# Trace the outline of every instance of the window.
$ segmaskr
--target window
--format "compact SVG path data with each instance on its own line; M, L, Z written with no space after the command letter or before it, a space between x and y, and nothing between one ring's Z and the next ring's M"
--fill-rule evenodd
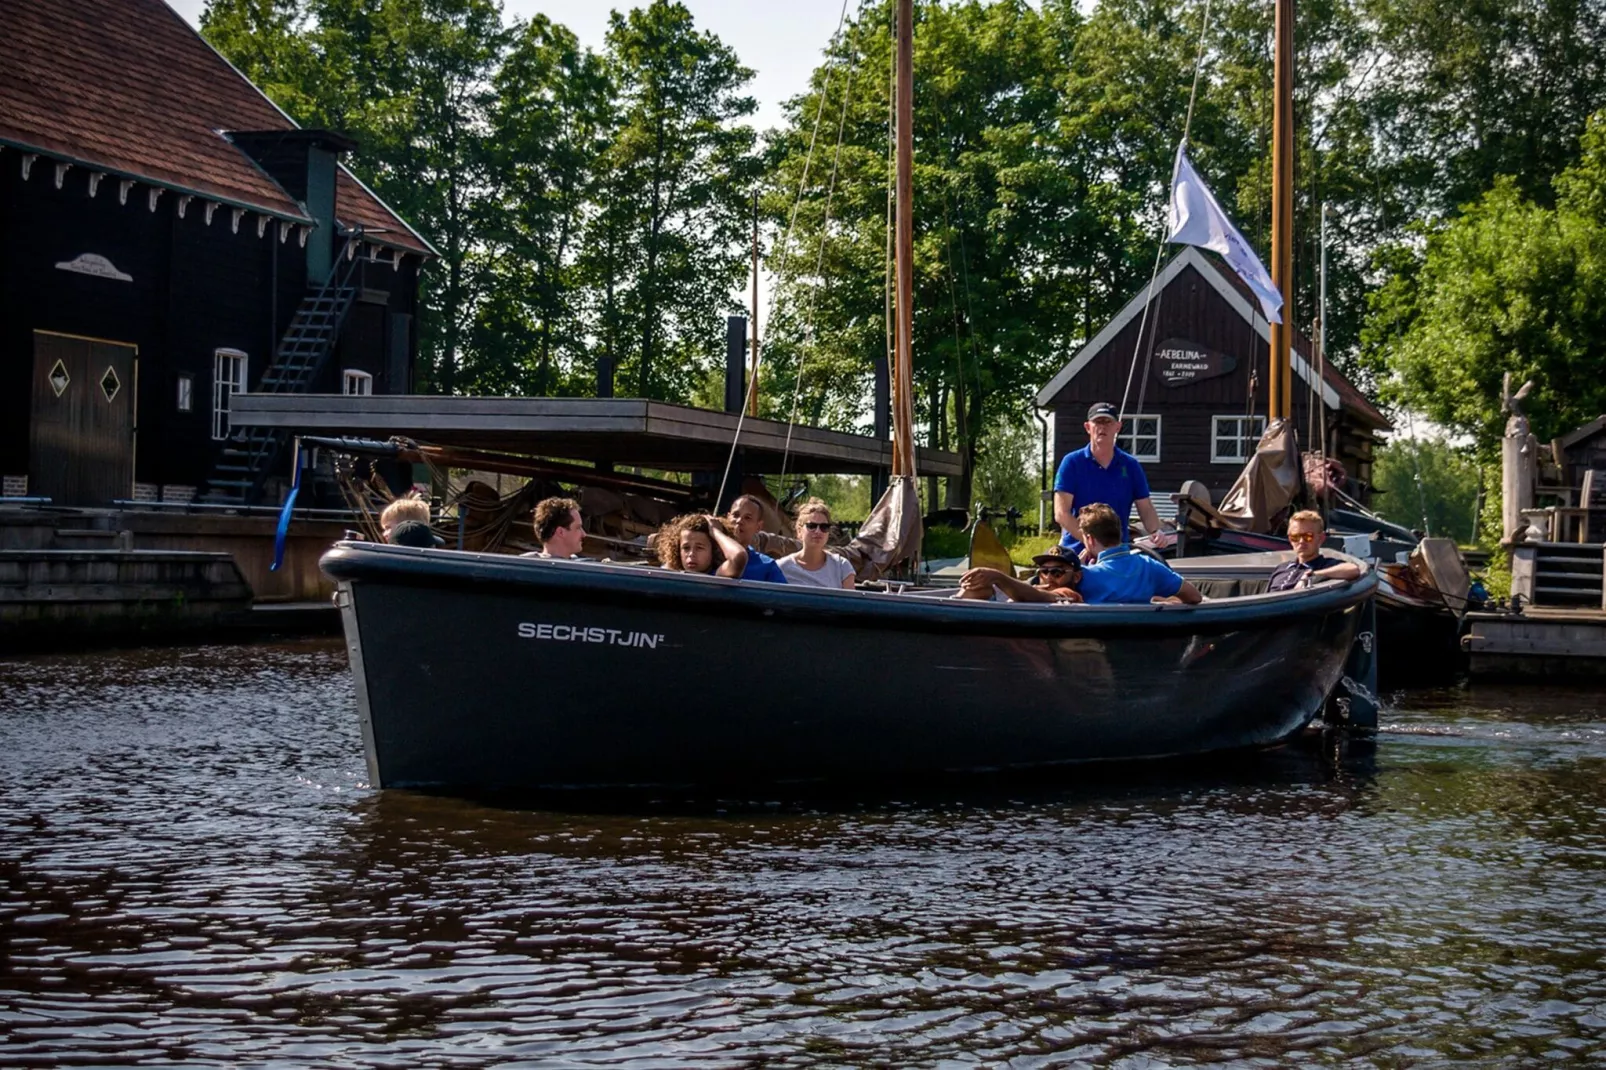
M193 377L188 374L178 374L176 381L177 388L176 397L176 405L177 411L187 413L192 411L193 405Z
M358 370L346 369L343 373L342 393L346 395L368 396L372 394L372 387L373 379L372 374Z
M1212 420L1212 463L1242 463L1252 456L1259 440L1265 429L1265 418L1261 416L1214 416Z
M232 395L246 390L248 366L247 353L232 349L217 349L214 355L213 419L212 436L214 440L225 440L230 434L229 407Z
M1157 415L1128 414L1124 419L1118 445L1140 461L1160 461L1160 435L1161 417Z

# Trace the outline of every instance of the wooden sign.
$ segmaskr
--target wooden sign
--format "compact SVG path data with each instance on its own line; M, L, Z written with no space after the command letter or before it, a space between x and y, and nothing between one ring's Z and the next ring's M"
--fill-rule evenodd
M1155 376L1167 387L1187 386L1199 381L1229 374L1235 370L1237 362L1235 357L1213 351L1188 340L1172 338L1161 342L1156 348L1153 359Z
M57 262L54 266L60 270L120 281L132 281L132 276L117 269L109 259L99 254L85 253L69 261Z

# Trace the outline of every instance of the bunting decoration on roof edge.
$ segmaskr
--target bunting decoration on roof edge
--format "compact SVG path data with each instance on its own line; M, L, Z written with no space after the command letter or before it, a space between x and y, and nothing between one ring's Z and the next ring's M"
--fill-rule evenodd
M1212 250L1220 254L1258 298L1263 313L1270 322L1280 324L1283 299L1262 262L1225 213L1186 155L1185 145L1179 145L1174 169L1169 211L1168 242L1192 245Z

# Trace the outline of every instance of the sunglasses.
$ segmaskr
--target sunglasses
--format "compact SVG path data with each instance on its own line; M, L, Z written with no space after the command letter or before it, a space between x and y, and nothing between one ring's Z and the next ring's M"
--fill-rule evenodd
M1056 577L1063 576L1072 570L1062 567L1039 567L1038 572L1042 576Z
M833 527L832 522L804 522L803 527L812 531L828 531Z
M1313 533L1303 532L1298 533L1291 533L1287 536L1290 543L1296 543L1313 542L1317 540L1317 535Z

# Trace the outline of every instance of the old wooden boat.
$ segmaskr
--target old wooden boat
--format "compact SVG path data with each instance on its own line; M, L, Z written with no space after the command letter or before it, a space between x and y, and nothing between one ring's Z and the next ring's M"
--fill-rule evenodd
M341 543L324 556L323 568L337 580L371 781L376 786L483 792L782 784L885 784L917 777L1192 754L1277 743L1309 724L1341 677L1376 577L1302 591L1228 598L1199 605L1057 606L962 602L910 593L807 589L610 565ZM1217 558L1198 567L1236 584L1243 568Z

